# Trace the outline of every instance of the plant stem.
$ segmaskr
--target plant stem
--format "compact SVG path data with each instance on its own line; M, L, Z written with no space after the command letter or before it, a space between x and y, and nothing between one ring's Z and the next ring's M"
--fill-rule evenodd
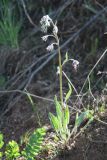
M54 36L56 40L58 48L58 52L59 58L58 57L59 61L59 72L60 70L59 77L59 82L60 84L59 83L60 87L59 85L60 89L60 98L62 109L63 107L63 96L62 83L62 66L61 53L59 42L59 38L56 32L54 32ZM53 27L55 27L55 25L52 20L51 24L52 22Z
M63 108L63 96L62 83L62 68L61 55L61 51L60 50L58 36L57 38L58 43L58 47L59 61L59 66L60 72L59 76L60 90L60 97L61 105Z

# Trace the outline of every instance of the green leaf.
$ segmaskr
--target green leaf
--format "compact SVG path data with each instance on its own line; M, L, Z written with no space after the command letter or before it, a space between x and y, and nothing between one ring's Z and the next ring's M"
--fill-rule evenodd
M68 106L66 104L66 107L64 111L64 117L66 120L67 126L69 124L70 116L70 114Z
M28 97L30 102L32 105L33 107L34 105L34 103L29 93L28 92L26 93Z
M13 139L11 142L10 140L6 147L6 152L5 150L6 158L9 160L10 160L18 158L20 155L19 151L19 147L17 143L17 141L16 143Z
M10 6L10 2L5 0L5 1L3 0L1 1L0 2L0 6L3 6L0 9L0 13L1 17L0 22L0 44L8 45L12 47L16 47L17 49L18 45L18 37L21 26L20 20L19 22L17 18L18 16L17 14L16 16L15 8L10 8L11 4Z
M33 133L30 137L29 141L26 146L24 150L23 149L22 154L26 159L27 160L34 160L35 158L35 156L37 156L39 152L40 152L42 148L42 144L44 139L44 137L46 133L46 129L44 128L38 128L37 130L33 132Z
M4 153L0 152L0 158L2 158L3 154Z
M70 82L69 84L68 82L69 90L65 97L65 102L67 102L67 100L68 100L72 93L72 88L70 84Z
M63 132L66 133L68 127L67 124L67 120L64 116L63 123Z
M59 123L58 118L51 113L49 113L49 117L52 125L53 127L58 134L59 131Z
M64 110L63 125L63 129L65 130L66 133L66 130L68 127L69 122L70 118L69 109L67 105L66 104L66 108Z
M0 133L0 149L3 147L4 143L3 139L3 135L4 134Z
M59 102L58 101L56 95L54 99L54 100L56 108L57 117L60 122L62 122L62 108Z
M70 132L68 128L68 126L70 118L69 109L67 105L64 111L63 124L63 133L61 134L66 134L62 137L64 138L65 136L65 141L68 136L69 136Z
M81 113L79 117L77 114L76 119L76 121L75 126L78 127L80 126L82 122L86 119L92 119L93 117L93 111L89 110L86 111Z
M63 65L69 60L68 55L68 53L66 51L65 58L65 59L62 65Z

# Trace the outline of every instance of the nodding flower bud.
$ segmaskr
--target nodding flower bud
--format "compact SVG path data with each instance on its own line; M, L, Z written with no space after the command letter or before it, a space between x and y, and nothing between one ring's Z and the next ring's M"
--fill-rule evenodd
M49 51L52 51L54 48L54 44L53 43L51 44L46 48L48 52Z
M56 74L59 75L60 73L60 67L58 65Z
M52 20L47 14L46 16L44 16L42 17L40 22L41 26L41 30L45 33L47 33L47 32L48 27L50 27Z
M73 60L72 65L75 71L77 71L77 69L79 65L79 61L75 60Z
M48 38L48 35L41 37L43 41L45 41L46 42Z

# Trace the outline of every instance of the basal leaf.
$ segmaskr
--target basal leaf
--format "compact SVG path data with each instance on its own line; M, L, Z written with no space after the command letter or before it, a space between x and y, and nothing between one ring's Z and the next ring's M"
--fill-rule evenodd
M53 127L58 134L59 131L59 123L58 118L51 113L49 113L49 117L52 125Z
M54 99L54 100L56 108L57 117L60 122L62 122L62 108L59 102L58 101L56 95Z
M67 120L67 126L69 124L70 116L70 114L68 106L67 105L64 112L66 112L64 114L66 115L64 115Z

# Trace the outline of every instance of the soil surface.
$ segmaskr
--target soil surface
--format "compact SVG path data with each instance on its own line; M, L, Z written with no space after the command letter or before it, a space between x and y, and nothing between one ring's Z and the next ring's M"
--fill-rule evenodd
M68 151L65 151L57 158L55 160L86 160L106 160L107 158L107 124L98 123L94 122L81 136L77 138L75 145L73 149L67 152ZM107 121L107 119L105 118L102 120Z

